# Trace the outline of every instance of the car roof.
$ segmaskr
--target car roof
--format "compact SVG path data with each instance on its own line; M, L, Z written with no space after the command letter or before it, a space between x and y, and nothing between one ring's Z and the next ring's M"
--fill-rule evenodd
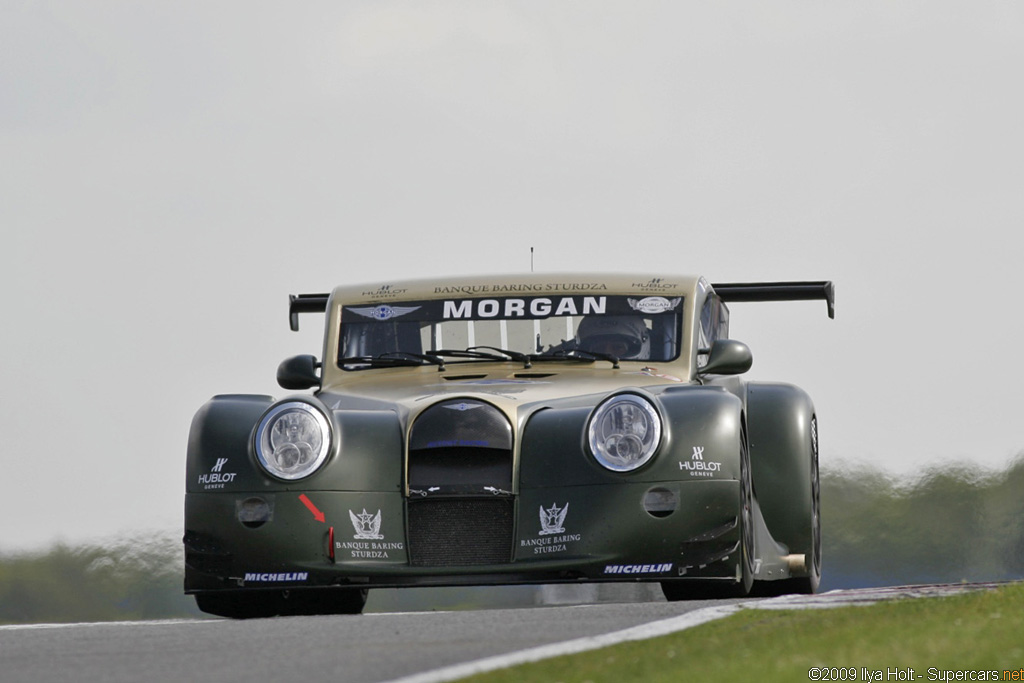
M400 281L384 281L370 284L337 286L331 295L335 302L376 303L399 300L439 299L455 296L468 297L547 296L569 295L608 294L647 296L684 296L694 291L702 278L695 276L609 273L529 273L516 275L489 275L446 277Z

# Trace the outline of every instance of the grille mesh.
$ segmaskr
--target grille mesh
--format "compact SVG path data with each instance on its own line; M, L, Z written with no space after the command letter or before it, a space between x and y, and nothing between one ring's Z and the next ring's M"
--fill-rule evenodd
M460 499L409 501L409 549L412 566L448 567L508 563L511 559L513 536L513 499Z

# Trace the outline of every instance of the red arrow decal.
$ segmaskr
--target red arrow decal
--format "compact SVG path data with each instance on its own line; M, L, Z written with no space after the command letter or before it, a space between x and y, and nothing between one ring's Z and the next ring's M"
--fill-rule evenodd
M325 522L325 514L317 508L313 502L304 494L300 494L299 499L309 510L317 521L323 523Z

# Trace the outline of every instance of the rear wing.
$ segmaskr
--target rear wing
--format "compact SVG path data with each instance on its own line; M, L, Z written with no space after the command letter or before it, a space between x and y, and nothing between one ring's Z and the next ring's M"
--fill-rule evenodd
M835 287L831 281L815 281L811 282L738 283L712 284L712 288L724 302L750 302L816 300L821 299L827 301L828 317L834 319L835 315L834 305Z
M321 294L309 294L289 295L289 320L291 331L299 331L299 313L321 313L326 312L329 296L326 292Z
M834 318L834 284L830 281L811 282L741 283L712 284L712 287L724 302L754 302L777 301L812 300L822 299L827 302L829 318ZM299 331L299 313L322 313L326 311L329 295L326 293L289 295L289 321L291 330Z

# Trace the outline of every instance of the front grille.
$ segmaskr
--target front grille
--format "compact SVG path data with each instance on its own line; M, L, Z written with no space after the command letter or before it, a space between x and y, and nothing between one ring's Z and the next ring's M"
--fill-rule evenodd
M490 499L460 499L410 500L408 505L409 527L409 551L411 564L415 566L450 567L507 563L512 559L514 502L511 498Z

